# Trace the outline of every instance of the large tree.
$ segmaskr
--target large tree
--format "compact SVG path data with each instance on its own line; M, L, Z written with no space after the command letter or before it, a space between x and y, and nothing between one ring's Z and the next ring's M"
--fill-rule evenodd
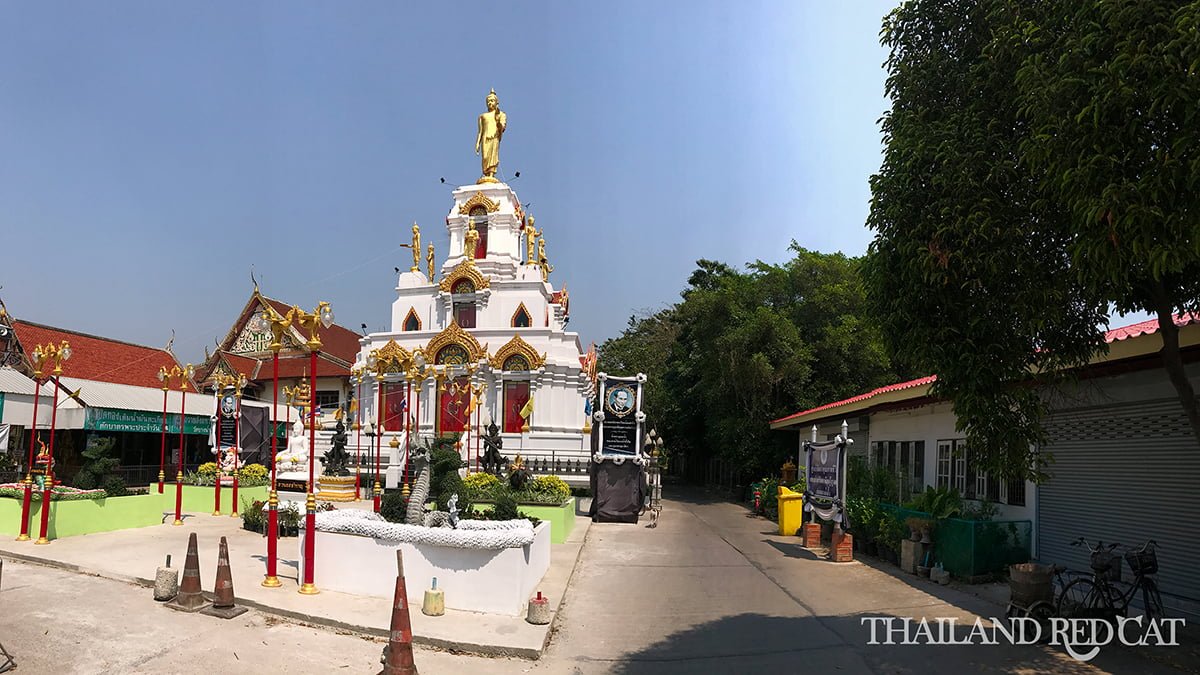
M1111 302L1122 310L1170 311L1193 306L1197 295L1181 278L1198 260L1194 200L1167 223L1148 223L1150 214L1197 196L1163 198L1165 184L1187 185L1186 171L1151 179L1156 186L1129 185L1135 172L1145 179L1159 168L1146 161L1121 172L1127 153L1156 154L1154 139L1126 128L1184 113L1178 92L1191 89L1191 111L1195 110L1195 78L1178 67L1183 54L1194 47L1195 25L1139 3L1092 3L1060 2L1009 3L998 0L917 0L904 4L885 19L882 40L891 50L886 88L893 106L883 119L886 153L879 173L872 178L873 201L868 223L877 232L866 267L873 302L891 347L920 369L939 374L936 391L950 399L971 451L984 467L1000 475L1040 478L1046 456L1032 451L1042 440L1043 400L1034 386L1087 361L1104 347L1102 330ZM1125 58L1171 82L1156 94L1140 92L1111 118L1095 109L1112 104L1109 88L1128 83L1118 72ZM1190 181L1196 180L1196 143L1175 133L1169 146L1179 162L1191 164ZM1151 65L1137 52L1151 48L1143 41L1173 33L1178 38L1191 31L1193 44L1175 38L1154 55L1167 65ZM1154 27L1128 41L1112 12L1136 14ZM1140 295L1122 290L1154 289ZM1169 302L1147 302L1165 294Z
M699 260L678 305L647 316L633 317L623 334L600 345L600 368L615 374L648 372L646 413L675 450L697 458L718 457L733 461L752 473L773 471L794 448L795 437L768 431L768 420L852 394L895 378L878 330L868 318L858 259L809 251L792 244L793 259L779 266L756 261L740 272L720 262Z

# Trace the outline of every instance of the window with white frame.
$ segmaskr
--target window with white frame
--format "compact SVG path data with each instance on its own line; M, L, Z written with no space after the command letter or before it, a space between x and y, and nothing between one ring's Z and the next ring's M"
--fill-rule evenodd
M952 475L953 441L938 441L937 452L937 461L936 484L939 489L950 488Z

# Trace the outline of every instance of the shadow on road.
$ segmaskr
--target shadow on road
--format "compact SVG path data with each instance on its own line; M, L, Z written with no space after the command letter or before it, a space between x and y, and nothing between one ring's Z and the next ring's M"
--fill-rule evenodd
M1095 668L1039 645L984 645L980 644L936 645L869 644L872 629L857 616L784 618L754 614L743 614L705 623L671 635L635 653L628 654L611 672L627 675L642 675L668 673L745 673L768 668L781 672L912 673L984 673L1053 672L1068 675L1096 674ZM957 626L953 632L955 640L966 641L971 627ZM883 642L883 631L878 631L879 640ZM844 642L838 635L849 636Z

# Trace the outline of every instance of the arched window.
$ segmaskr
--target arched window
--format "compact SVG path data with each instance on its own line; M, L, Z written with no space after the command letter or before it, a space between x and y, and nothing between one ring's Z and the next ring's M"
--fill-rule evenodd
M407 332L412 331L417 331L421 329L421 323L413 308L410 309L403 323L402 329Z
M479 235L478 241L474 255L475 259L485 258L487 254L488 236L488 226L487 209L483 206L476 206L471 209L469 216L470 221L474 223Z
M451 290L452 294L468 294L476 292L476 287L472 280L468 278L462 278L455 282Z
M525 356L519 354L515 354L505 359L502 370L507 371L528 371L530 368L529 363Z
M522 303L514 314L511 321L512 327L522 328L531 327L531 318L523 303Z

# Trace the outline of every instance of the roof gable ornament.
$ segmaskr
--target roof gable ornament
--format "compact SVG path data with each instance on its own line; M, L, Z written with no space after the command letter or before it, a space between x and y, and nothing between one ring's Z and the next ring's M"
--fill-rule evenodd
M458 213L461 215L469 215L472 209L478 206L482 206L488 213L493 213L499 210L499 202L493 200L489 198L481 192L477 192L460 207Z
M447 275L439 282L439 289L443 292L451 292L456 282L462 279L469 279L473 284L476 291L489 288L490 284L489 278L482 274L468 259L460 263Z
M453 319L448 326L430 340L424 351L427 358L433 362L436 358L439 351L444 347L451 344L457 344L466 350L472 362L477 362L485 358L487 354L486 344L481 346L474 336L459 326Z
M490 358L489 362L493 369L502 370L507 359L512 356L517 355L523 356L528 363L531 371L543 367L547 358L545 353L539 355L533 347L519 336L515 335L493 355Z
M384 372L389 373L403 373L405 367L411 359L411 352L401 347L393 338L379 350L378 358L378 362L385 365Z

